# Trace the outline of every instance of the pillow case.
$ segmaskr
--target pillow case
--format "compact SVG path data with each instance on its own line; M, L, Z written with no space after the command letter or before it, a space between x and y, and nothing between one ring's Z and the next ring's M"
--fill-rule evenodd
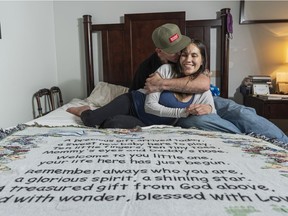
M86 99L86 100L88 103L92 103L94 106L99 107L106 105L108 103L116 97L124 93L128 92L129 88L119 85L112 84L105 82L99 81L101 82L98 82L90 95Z

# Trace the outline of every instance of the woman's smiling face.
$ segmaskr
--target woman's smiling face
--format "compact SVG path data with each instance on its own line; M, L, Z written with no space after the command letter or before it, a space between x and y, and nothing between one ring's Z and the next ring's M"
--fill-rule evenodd
M195 44L191 43L182 51L180 57L179 62L182 69L182 73L185 75L190 75L195 73L198 71L202 64L202 56L199 49Z

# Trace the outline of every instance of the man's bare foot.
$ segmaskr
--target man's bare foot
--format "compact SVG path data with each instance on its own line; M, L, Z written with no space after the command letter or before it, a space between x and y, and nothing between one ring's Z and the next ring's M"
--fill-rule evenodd
M84 106L76 107L71 107L66 110L66 111L75 115L79 117L80 117L82 112L90 109L91 108L87 105L82 105Z

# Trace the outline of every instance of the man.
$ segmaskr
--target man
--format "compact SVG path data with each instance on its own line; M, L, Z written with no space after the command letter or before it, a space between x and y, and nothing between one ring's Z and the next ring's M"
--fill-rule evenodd
M152 34L152 39L156 48L154 53L148 58L140 64L134 76L134 79L129 91L144 88L146 80L151 74L151 71L155 72L162 64L170 63L171 64L176 64L178 60L180 55L180 51L186 47L191 42L190 38L188 42L188 37L182 35L178 26L174 24L167 23L155 29ZM209 71L207 71L193 79L189 76L173 80L178 84L176 85L182 87L190 83L191 89L189 89L189 93L202 93L210 89L210 84ZM203 114L203 110L210 110L210 108L206 108L207 106L203 104L195 104L190 107L190 109L193 109L193 113L198 114ZM169 90L173 92L181 92L182 89L176 89L170 88ZM210 112L206 111L205 114L207 114Z
M167 23L154 30L152 35L152 39L154 43L155 47L155 52L147 59L142 62L139 66L134 76L133 82L128 91L134 90L143 89L147 78L150 74L158 69L161 65L167 63L174 64L179 60L180 51L186 47L191 41L191 39L181 34L179 27L176 25ZM137 126L142 126L144 125L140 120L130 116L119 115L105 121L101 127L104 128L113 128L117 127L124 128L131 128ZM192 90L193 93L201 93L209 90L210 80L208 76L200 74L196 79L192 80L188 77L184 79L179 80L179 85L185 86L184 85L189 82L194 83L198 82L198 85L195 84ZM199 112L204 109L206 105L198 105L198 110ZM193 111L196 113L198 111Z
M155 29L152 35L152 39L155 45L155 52L138 67L132 84L129 91L136 90L144 87L148 93L159 91L168 90L176 92L197 93L203 92L210 88L210 79L208 76L201 74L195 79L190 79L189 77L170 79L163 79L155 72L163 63L176 63L179 57L179 52L185 47L179 46L184 37L176 24L165 24ZM276 126L271 122L264 118L256 114L255 110L238 104L231 100L218 97L214 97L214 101L217 114L197 115L198 110L202 108L202 106L192 105L188 108L195 111L196 115L191 115L186 118L182 118L178 120L177 125L185 128L194 127L205 130L219 131L231 133L251 133L260 134L272 139L276 139L285 143L288 143L288 137ZM179 49L170 48L175 46ZM117 118L118 122L122 119Z
M167 23L155 29L152 34L152 39L156 48L154 53L140 64L134 76L133 82L130 87L130 91L139 89L144 87L147 78L154 72L163 64L167 63L171 63L173 64L177 62L179 58L180 52L188 43L182 42L186 36L182 35L178 26L174 24ZM178 80L174 80L177 84L177 86L185 86L189 82L191 83L190 87L189 92L197 93L201 93L205 91L209 90L210 82L210 77L200 74L196 79L192 80L187 77ZM156 86L154 93L155 91L159 89ZM174 37L174 40L169 39ZM173 90L171 88L168 90ZM175 89L176 90L180 89Z

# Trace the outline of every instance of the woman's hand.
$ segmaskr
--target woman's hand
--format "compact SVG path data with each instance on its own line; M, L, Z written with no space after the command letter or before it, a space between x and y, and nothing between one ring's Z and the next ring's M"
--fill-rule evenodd
M190 106L186 108L186 112L190 114L191 115L201 115L210 114L212 111L212 107L208 104L191 104Z

